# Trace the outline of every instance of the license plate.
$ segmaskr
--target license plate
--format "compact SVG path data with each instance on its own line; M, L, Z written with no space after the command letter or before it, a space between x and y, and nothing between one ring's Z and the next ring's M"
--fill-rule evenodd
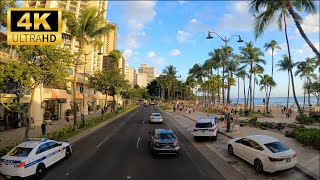
M291 162L291 158L287 158L289 159L286 159L286 163Z
M202 132L205 132L205 130L202 130Z
M165 148L170 148L170 146L165 146Z
M6 175L6 178L11 179L11 176Z

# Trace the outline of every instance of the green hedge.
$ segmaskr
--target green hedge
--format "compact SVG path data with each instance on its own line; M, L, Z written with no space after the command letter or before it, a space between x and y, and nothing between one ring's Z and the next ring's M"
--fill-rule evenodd
M84 121L84 123L80 121L77 124L78 131L82 129L87 129L96 125L112 118L116 116L117 115L135 108L135 106L131 106L127 107L123 108L125 109L118 110L114 112L112 112L106 113L100 116L91 118ZM45 134L46 135L40 137L43 137L48 138L48 139L60 141L66 138L67 137L71 137L77 133L74 131L74 127L72 124L61 129L55 130ZM21 143L17 143L15 144L10 146L4 147L0 147L0 157L6 154L14 147Z
M312 117L310 117L304 114L303 116L299 115L296 116L296 121L297 121L301 124L310 124L315 122L314 118Z
M294 137L301 143L307 146L313 146L315 149L320 150L320 129L312 128L298 128L294 130Z
M165 111L166 110L172 110L174 108L171 106L166 105L164 106L160 106L161 109Z

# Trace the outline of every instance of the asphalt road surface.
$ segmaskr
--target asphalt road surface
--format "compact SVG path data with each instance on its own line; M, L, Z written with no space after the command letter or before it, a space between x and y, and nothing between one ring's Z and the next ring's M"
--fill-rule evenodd
M166 179L191 180L214 179L221 180L225 179L201 154L183 134L165 116L163 124L150 124L148 119L151 112L159 112L156 106L149 105L148 107L140 107L121 117L80 140L73 145L73 154L71 158L67 160L63 160L52 167L48 168L47 176L43 179L48 179L53 180L57 179L61 180L66 179L84 179L97 180L101 179L122 180L126 179L143 180L162 180ZM152 156L149 149L150 137L149 132L156 128L172 128L177 134L181 149L179 156L171 155L163 155L155 157Z

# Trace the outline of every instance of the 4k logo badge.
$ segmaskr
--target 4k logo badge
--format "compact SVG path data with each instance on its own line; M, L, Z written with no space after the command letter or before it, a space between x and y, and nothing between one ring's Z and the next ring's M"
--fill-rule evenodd
M10 45L60 45L62 42L62 13L61 9L57 8L9 8L7 14L7 32L8 30L7 39L7 44Z

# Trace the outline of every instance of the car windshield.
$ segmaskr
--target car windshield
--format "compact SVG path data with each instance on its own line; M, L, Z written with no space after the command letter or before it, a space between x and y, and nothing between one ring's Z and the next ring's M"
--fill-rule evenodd
M158 114L152 114L152 116L160 117L162 115Z
M14 150L9 153L10 156L23 157L27 157L32 150L32 148L18 147L17 146Z
M174 139L175 137L173 133L162 133L158 134L157 138L158 136L158 140L159 140Z
M289 148L285 145L279 141L275 142L264 144L271 152L276 153L277 153L289 150Z
M196 124L196 128L211 128L212 126L213 125L209 122L205 123L198 123Z

